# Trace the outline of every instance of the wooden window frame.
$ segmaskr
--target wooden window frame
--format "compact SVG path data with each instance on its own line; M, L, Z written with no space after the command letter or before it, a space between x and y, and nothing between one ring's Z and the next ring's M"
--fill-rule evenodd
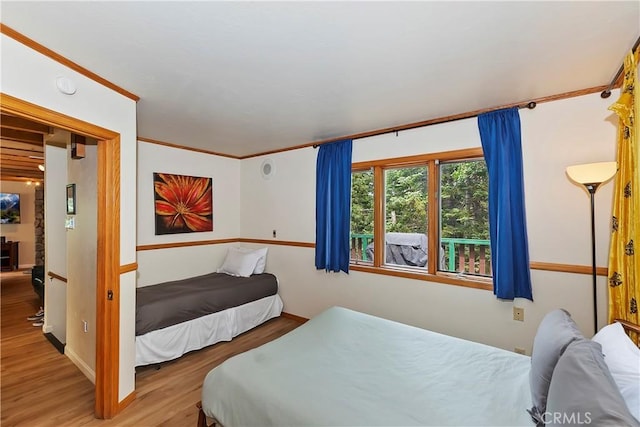
M426 166L428 171L428 186L427 190L428 206L427 231L428 249L426 270L419 270L415 268L389 265L384 263L384 251L374 251L374 259L370 262L363 263L356 260L350 260L349 270L400 277L487 290L493 290L493 277L481 277L438 271L437 265L439 241L439 162L470 160L484 157L481 147L466 149L418 155L352 163L352 173L373 170L374 192L374 235L373 239L374 247L384 247L385 222L385 199L384 172L389 169L405 167Z

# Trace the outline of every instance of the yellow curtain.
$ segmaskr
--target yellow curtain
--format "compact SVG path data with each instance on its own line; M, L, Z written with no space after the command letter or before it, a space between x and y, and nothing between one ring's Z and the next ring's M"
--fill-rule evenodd
M615 112L619 119L617 138L617 154L618 172L615 178L612 230L608 270L609 310L609 322L620 318L640 325L640 317L638 313L638 305L640 298L640 203L639 137L638 126L634 119L640 118L640 99L637 86L638 62L638 51L635 55L630 52L626 57L624 63L624 78L620 98L609 109ZM633 334L632 338L638 344L638 334Z

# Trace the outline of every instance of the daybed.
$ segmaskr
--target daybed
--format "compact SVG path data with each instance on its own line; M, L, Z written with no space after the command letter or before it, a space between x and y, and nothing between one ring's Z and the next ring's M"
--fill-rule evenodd
M396 425L535 425L528 411L539 417L539 423L554 422L556 414L561 417L559 424L640 425L630 414L610 374L602 369L600 344L577 336L579 332L566 312L557 310L546 317L537 334L532 358L507 351L447 336L334 306L293 331L267 344L229 359L209 372L203 385L198 426L207 426L207 416L222 426L347 425L351 426Z
M160 363L177 358L190 351L199 349L221 341L227 341L281 314L283 303L277 293L278 285L275 275L263 273L266 249L253 252L231 247L220 272L138 288L136 303L136 366ZM260 259L262 265L256 265Z

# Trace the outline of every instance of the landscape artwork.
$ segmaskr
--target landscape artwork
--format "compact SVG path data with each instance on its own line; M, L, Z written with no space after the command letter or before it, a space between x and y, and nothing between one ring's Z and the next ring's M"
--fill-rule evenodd
M16 224L20 223L20 195L11 193L0 193L0 210L1 216L0 223L5 224Z
M155 225L155 235L213 231L212 178L160 173L154 173Z

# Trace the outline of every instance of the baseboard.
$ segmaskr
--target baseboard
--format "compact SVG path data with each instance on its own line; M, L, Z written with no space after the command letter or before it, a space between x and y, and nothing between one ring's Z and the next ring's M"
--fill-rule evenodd
M281 317L282 317L294 320L300 323L304 323L308 321L310 319L299 316L285 312L283 312L281 313Z
M65 354L65 344L61 342L50 332L45 332L44 335L47 339L61 354ZM47 328L51 328L50 326Z
M95 383L95 371L88 366L69 346L65 346L64 353L78 368L94 385Z
M134 389L128 396L127 395L124 399L119 402L118 407L118 412L120 412L136 399L136 393Z

